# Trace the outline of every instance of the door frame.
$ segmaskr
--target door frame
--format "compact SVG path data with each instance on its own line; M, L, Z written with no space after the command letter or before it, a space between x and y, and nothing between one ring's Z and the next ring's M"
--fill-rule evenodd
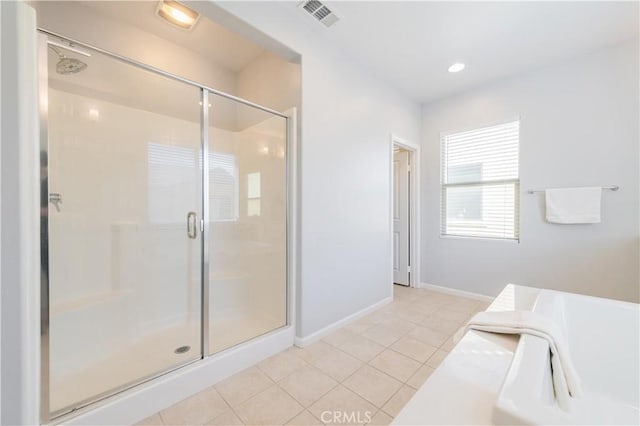
M420 197L420 146L412 142L400 137L395 134L391 134L389 141L389 185L390 189L389 206L389 245L390 249L389 266L389 280L391 287L391 294L393 297L393 266L394 258L393 235L393 211L394 189L394 175L393 171L394 163L394 148L399 147L409 152L410 159L409 200L409 263L411 267L409 277L409 287L418 287L420 283L420 243L421 239L420 208L421 204Z

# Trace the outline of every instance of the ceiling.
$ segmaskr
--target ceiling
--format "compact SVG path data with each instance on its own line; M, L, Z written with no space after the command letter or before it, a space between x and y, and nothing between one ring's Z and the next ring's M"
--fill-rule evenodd
M155 14L158 1L98 1L87 0L78 2L101 13L133 25L156 36L169 40L181 46L185 46L218 64L232 71L240 71L264 51L260 46L208 19L201 17L194 28L189 32L167 23Z
M303 20L325 39L347 52L350 56L410 97L421 102L428 102L493 81L575 56L607 47L638 37L639 2L481 2L327 1L326 4L340 16L341 20L328 29L304 15L297 2L279 3L292 15L291 19ZM464 62L467 69L455 75L446 71L453 62Z

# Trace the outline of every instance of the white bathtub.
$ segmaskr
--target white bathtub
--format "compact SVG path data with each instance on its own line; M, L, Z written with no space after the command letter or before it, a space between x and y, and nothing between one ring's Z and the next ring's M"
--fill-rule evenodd
M535 339L469 330L393 421L393 425L441 425L446 424L469 425L514 424L639 424L638 404L639 346L639 305L609 300L543 290L531 287L508 284L487 310L492 311L535 310L557 318L568 334L576 367L582 378L584 397L574 405L571 414L566 414L556 406L553 397L546 344L541 352ZM523 363L522 356L531 355Z
M532 336L521 337L503 385L499 392L493 414L493 422L499 424L640 424L640 353L639 349L640 331L640 314L639 305L611 300L546 290L541 290L536 300L533 310L550 317L562 327L567 337L572 359L581 378L583 395L572 400L570 410L564 410L558 406L554 399L551 377L548 346L542 339Z

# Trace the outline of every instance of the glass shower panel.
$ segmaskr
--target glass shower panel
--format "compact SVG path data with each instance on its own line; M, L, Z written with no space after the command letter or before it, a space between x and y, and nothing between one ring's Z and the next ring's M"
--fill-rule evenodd
M48 163L49 200L43 195L44 226L49 228L49 294L50 322L49 335L50 411L54 416L201 357L201 246L199 224L202 203L200 153L200 89L92 51L89 58L51 46L48 50L48 113L49 151L41 154ZM79 59L89 66L70 69L69 57Z
M209 232L207 240L209 251L209 353L214 353L286 325L287 320L286 263L286 135L287 119L210 93L209 136Z

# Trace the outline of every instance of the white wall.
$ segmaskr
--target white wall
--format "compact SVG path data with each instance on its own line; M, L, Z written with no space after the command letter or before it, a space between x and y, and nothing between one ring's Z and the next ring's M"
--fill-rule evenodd
M390 194L389 179L389 140L391 132L413 142L419 139L420 110L418 105L390 89L347 56L322 40L323 28L297 14L298 10L290 4L247 2L225 2L218 5L302 55L302 132L300 144L301 164L301 263L297 337L305 337L330 325L391 295L389 211ZM199 7L205 13L213 13L210 8Z
M568 61L423 106L422 151L422 282L495 296L508 282L633 301L639 301L639 167L638 44L629 43ZM439 132L454 131L512 119L519 116L521 121L520 136L520 171L521 183L520 244L503 241L448 239L440 238L440 197ZM603 192L603 223L595 225L553 225L545 222L543 195L527 195L526 190L539 188L601 185L620 185L620 192Z
M37 114L37 82L35 17L31 10L19 2L0 2L2 13L0 28L2 36L1 52L2 64L2 75L0 103L2 126L0 149L1 155L1 198L2 220L0 296L2 309L0 385L2 412L1 424L34 424L38 422L39 369L30 367L39 365L39 269L39 250L38 149L38 126L33 122Z
M279 111L286 111L294 107L300 107L300 91L301 85L300 64L285 61L277 55L269 51L264 51L237 74L236 81L237 96L244 98Z

